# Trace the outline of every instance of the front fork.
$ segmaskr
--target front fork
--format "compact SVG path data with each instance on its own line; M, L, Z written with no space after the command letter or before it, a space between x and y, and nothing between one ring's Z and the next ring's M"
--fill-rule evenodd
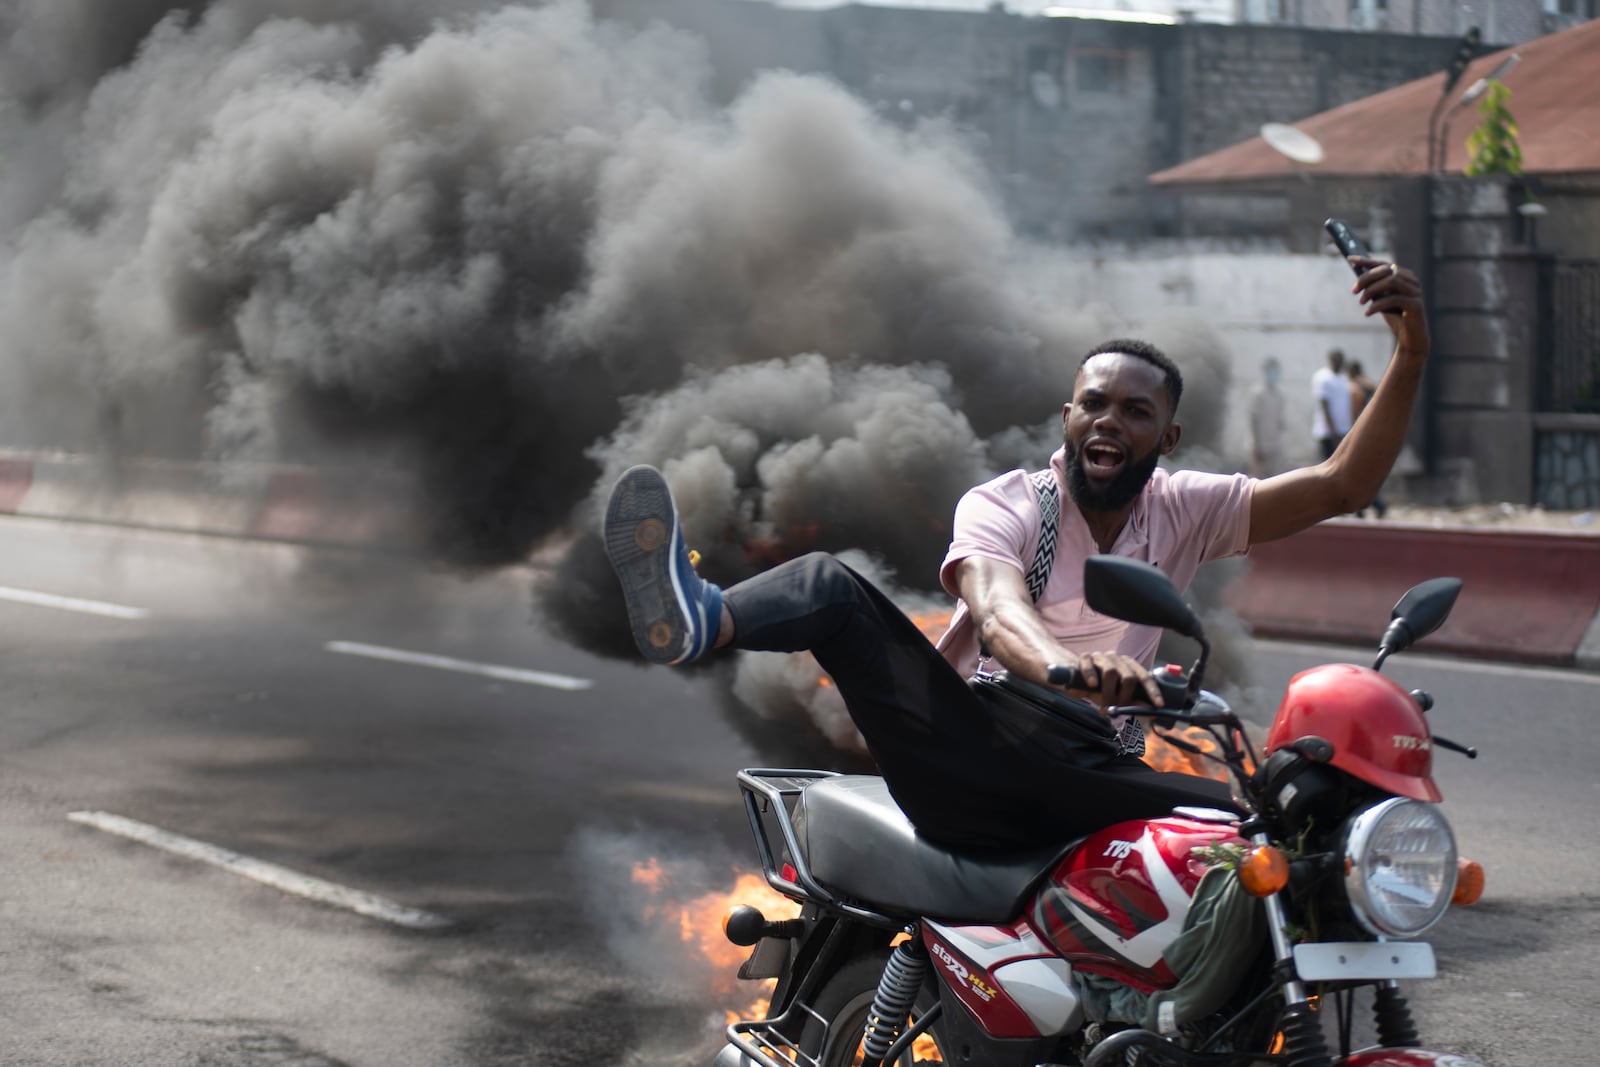
M1276 893L1263 899L1277 973L1291 976L1283 981L1285 1054L1288 1067L1329 1067L1334 1061L1310 997L1296 973L1287 920L1280 894ZM1397 982L1390 980L1378 983L1373 1007L1379 1045L1390 1048L1414 1047L1421 1042L1405 999L1400 992ZM1272 842L1265 832L1252 835L1252 843L1259 847Z
M1276 973L1287 975L1281 986L1285 1008L1281 1027L1285 1041L1283 1051L1288 1067L1332 1067L1333 1058L1328 1048L1321 1024L1304 983L1297 976L1286 916L1280 891L1262 899L1273 951ZM1252 843L1258 847L1271 845L1271 839L1264 831L1252 835Z

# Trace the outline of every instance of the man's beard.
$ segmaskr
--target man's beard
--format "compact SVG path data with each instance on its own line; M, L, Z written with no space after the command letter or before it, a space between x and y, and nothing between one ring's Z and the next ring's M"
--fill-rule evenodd
M1071 440L1064 437L1066 484L1069 496L1082 509L1092 511L1117 511L1131 504L1142 491L1153 474L1159 460L1160 448L1155 446L1145 457L1128 461L1123 469L1109 485L1097 489L1089 483L1079 452Z

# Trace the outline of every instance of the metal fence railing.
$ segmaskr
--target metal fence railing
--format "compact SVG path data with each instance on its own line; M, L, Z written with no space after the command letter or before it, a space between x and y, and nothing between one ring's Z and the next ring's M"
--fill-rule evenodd
M1547 263L1543 272L1542 340L1538 372L1538 410L1556 413L1600 413L1600 260L1555 260Z

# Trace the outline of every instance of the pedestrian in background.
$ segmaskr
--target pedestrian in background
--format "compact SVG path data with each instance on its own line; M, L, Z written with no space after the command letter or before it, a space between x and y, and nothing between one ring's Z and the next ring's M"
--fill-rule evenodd
M1326 365L1312 376L1311 385L1314 412L1311 432L1323 461L1329 458L1352 426L1350 385L1342 373L1345 365L1345 354L1338 348L1329 351Z
M1268 357L1263 363L1263 378L1251 397L1249 411L1249 425L1251 440L1251 474L1258 478L1269 477L1286 470L1283 455L1283 439L1285 416L1285 396L1279 388L1281 377L1281 365L1276 357Z

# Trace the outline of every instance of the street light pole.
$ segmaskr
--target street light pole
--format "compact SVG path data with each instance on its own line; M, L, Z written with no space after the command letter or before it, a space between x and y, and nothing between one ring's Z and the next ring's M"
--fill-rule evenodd
M1478 27L1474 26L1469 28L1457 44L1455 54L1445 72L1446 77L1438 99L1430 115L1427 133L1427 172L1431 174L1436 172L1441 165L1438 148L1438 127L1448 96L1476 55L1481 36Z
M1450 123L1455 114L1475 101L1485 93L1491 83L1499 80L1520 62L1520 56L1516 53L1511 53L1487 76L1477 79L1463 94L1456 104L1444 115L1439 138L1439 148L1437 164L1438 170L1443 171L1447 164Z

